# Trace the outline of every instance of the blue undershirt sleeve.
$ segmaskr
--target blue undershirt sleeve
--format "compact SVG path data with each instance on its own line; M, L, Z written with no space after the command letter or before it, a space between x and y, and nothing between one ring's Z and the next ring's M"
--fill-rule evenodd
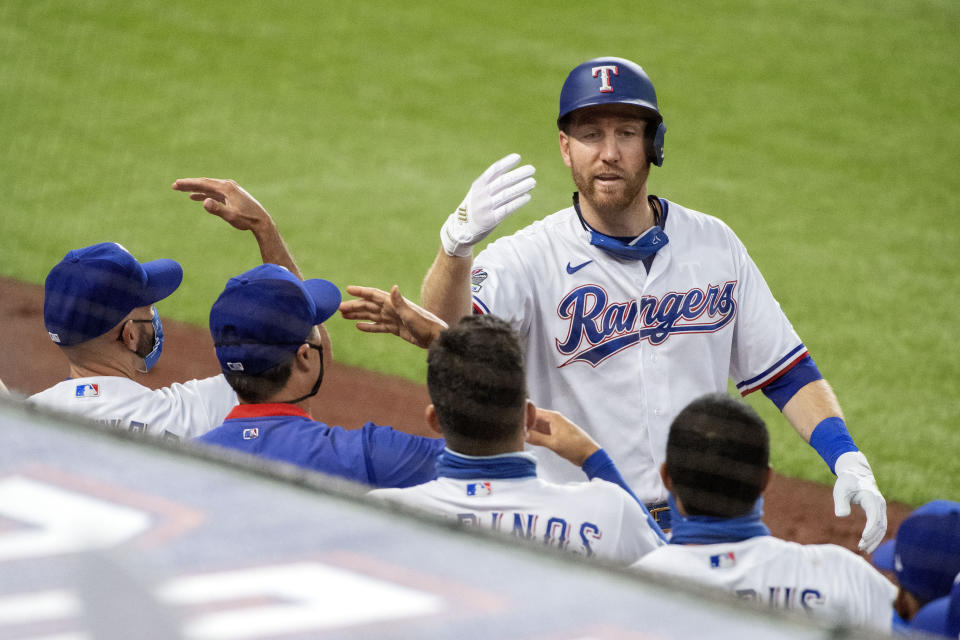
M823 378L811 356L807 355L796 363L782 375L760 389L777 407L781 411L790 399L804 386L809 383Z
M616 484L630 495L642 509L646 516L649 525L662 540L666 540L666 536L651 515L645 504L632 491L608 454L601 448L588 457L581 468L590 480L597 478Z
M643 504L628 485L616 466L604 449L600 448L589 457L583 464L581 468L590 480L597 478L610 482L619 486L623 489L640 504L643 506Z
M445 440L441 438L430 438L412 435L398 431L390 427L367 423L363 427L364 458L371 484L379 488L402 488L422 484L436 478L436 457L444 451Z

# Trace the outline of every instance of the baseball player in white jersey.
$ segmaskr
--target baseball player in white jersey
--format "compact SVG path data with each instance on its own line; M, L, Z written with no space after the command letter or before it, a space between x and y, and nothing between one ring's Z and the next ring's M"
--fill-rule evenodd
M583 555L600 557L627 566L648 552L664 544L663 534L640 502L621 487L623 481L609 457L583 431L554 411L538 411L527 399L522 351L515 333L504 321L492 316L467 317L432 341L428 357L428 389L433 403L427 409L428 424L447 439L447 448L437 459L437 480L404 489L379 489L371 495L445 516L462 524L508 534ZM530 442L552 447L557 453L584 470L591 481L563 484L552 483L537 477L537 458L522 451L528 434Z
M44 321L51 340L59 346L69 362L69 378L27 399L33 405L83 416L112 426L157 436L181 438L195 437L220 424L237 402L236 394L221 375L153 390L136 381L139 375L148 372L161 355L164 337L155 304L177 290L183 278L180 264L168 259L139 263L126 249L115 243L101 243L68 252L47 276L45 284ZM253 231L264 261L280 264L301 276L273 220L260 204L234 182L202 178L177 180L172 188L190 193L193 200L202 202L206 211L220 217L237 229Z
M672 424L666 450L666 460L659 468L671 496L673 531L669 545L657 549L634 564L636 568L695 581L772 607L802 611L847 625L862 626L890 632L893 619L893 603L898 590L863 558L838 545L802 545L772 537L762 521L762 492L770 478L768 432L762 419L747 405L724 394L711 394L701 397L680 412Z
M724 391L730 377L743 395L760 389L779 407L798 433L816 449L838 477L834 493L836 515L848 515L851 502L860 504L868 516L860 547L869 551L879 543L886 529L885 504L868 463L846 430L839 404L739 239L723 221L647 193L646 182L651 164L662 165L665 128L651 81L638 65L622 58L600 58L582 63L569 74L561 92L558 123L561 154L577 186L572 205L488 246L473 259L471 249L503 219L529 200L534 181L530 165L513 169L520 159L515 153L495 163L475 181L463 202L442 227L441 249L422 286L422 305L449 323L466 313L495 314L508 320L521 335L526 351L531 399L541 406L559 410L589 431L620 465L627 481L667 528L666 492L658 476L670 420L691 400L705 393ZM543 455L542 466L545 479L570 479L573 473L557 456Z

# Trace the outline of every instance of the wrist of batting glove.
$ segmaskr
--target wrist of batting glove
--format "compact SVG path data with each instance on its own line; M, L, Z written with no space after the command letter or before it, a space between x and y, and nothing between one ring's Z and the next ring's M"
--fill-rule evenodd
M441 230L441 242L445 252L451 256L470 257L474 245L482 240L505 218L530 201L529 191L535 187L536 183L532 176L535 172L533 165L527 165L511 170L520 160L519 154L510 154L490 166L473 183L462 203L446 220Z
M876 483L871 467L861 451L843 453L836 461L835 466L837 477L833 493L836 516L843 517L851 514L851 503L859 504L866 514L866 523L859 545L860 551L871 552L882 542L887 526L886 503Z
M485 237L489 231L481 235L465 233L463 228L466 209L463 203L455 212L451 213L441 229L441 242L445 252L450 256L463 257L471 257L474 245Z

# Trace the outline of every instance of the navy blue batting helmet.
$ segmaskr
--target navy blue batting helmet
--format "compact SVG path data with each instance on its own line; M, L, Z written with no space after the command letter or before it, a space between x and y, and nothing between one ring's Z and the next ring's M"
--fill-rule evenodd
M652 83L643 68L628 59L616 57L601 57L584 62L571 71L562 87L559 104L558 127L562 127L562 122L566 116L575 110L591 106L606 104L627 104L635 106L647 112L649 120L655 122L658 128L650 139L649 160L657 166L661 166L664 158L663 150L666 127L658 107L656 94Z

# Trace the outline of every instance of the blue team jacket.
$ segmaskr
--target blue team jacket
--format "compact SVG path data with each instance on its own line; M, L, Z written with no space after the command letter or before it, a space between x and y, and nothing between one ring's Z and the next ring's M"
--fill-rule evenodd
M194 439L200 442L236 449L265 458L279 460L376 487L406 487L421 484L436 478L436 457L444 450L445 440L415 436L369 422L356 431L317 422L298 406L287 404L252 404L236 406L227 416L222 425Z

